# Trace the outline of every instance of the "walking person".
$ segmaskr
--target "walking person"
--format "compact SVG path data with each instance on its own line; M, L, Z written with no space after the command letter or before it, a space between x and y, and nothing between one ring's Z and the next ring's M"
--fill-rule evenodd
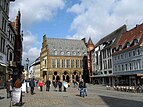
M10 79L8 81L7 79L6 85L7 97L7 98L11 97L12 87L12 83Z
M35 94L34 93L34 89L35 85L34 78L31 78L30 82L29 83L31 91L31 95Z
M14 87L17 88L21 88L22 87L22 83L20 79L21 78L17 78L17 79L14 84ZM21 90L20 102L22 105L22 92Z
M43 90L44 83L41 79L38 85L39 87L40 85L40 91L44 91Z
M46 87L46 91L49 91L50 89L51 82L50 79L47 79L46 84L45 82Z
M86 93L87 96L86 90L85 92L85 87L86 87L84 82L82 78L81 81L79 83L80 95L80 96L84 97Z

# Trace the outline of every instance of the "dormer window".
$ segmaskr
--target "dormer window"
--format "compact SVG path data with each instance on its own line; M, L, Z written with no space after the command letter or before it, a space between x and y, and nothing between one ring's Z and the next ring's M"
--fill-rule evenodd
M61 55L64 55L64 53L65 52L61 51Z
M76 54L75 50L73 53L74 57Z
M119 45L119 50L122 50L122 45Z
M54 51L54 54L57 55L57 51Z
M68 57L70 54L69 50L67 53Z
M134 45L137 45L138 44L138 40L136 39L134 39Z
M130 47L130 43L128 41L126 45L128 47Z

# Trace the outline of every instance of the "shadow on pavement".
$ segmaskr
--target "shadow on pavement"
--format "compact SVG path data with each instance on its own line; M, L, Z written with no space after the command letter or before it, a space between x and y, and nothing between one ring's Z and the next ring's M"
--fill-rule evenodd
M0 95L0 100L4 99L6 97L1 97Z
M22 103L18 103L12 105L14 106L22 106L26 103L23 102Z
M103 96L99 95L100 99L101 97L103 101L110 107L143 107L143 102L139 101L130 100L117 98L113 97Z

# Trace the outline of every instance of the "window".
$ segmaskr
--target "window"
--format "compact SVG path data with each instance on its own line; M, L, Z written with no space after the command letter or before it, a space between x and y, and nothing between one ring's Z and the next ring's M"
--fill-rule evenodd
M60 68L60 59L57 59L57 68Z
M133 56L137 55L136 54L135 50L134 52L133 50Z
M140 50L138 48L137 53L137 55L140 55Z
M124 65L122 63L122 71L124 71Z
M79 60L76 60L76 68L79 68Z
M129 63L129 67L131 71L132 69L132 63Z
M52 68L56 68L55 61L55 59L52 59Z
M62 68L65 68L65 59L63 59L62 62Z
M74 60L71 60L71 68L74 68Z
M111 72L113 71L109 71L109 74L113 73Z
M70 54L69 50L67 53L68 57Z
M121 68L119 64L118 67L118 71L121 71Z
M117 66L115 66L115 71L117 71Z
M68 60L70 59L66 60L67 68L70 68L70 60Z
M0 46L0 50L1 52L5 52L5 40L2 36L0 42L1 43Z
M76 54L76 52L73 52L74 57Z
M131 57L131 52L127 53L129 54L129 57Z
M107 74L107 71L104 71L104 74Z
M54 51L54 55L57 55L57 51Z
M123 55L121 53L121 59L123 59Z
M84 61L80 60L80 68L83 68L83 62Z
M125 65L125 69L127 72L128 68L128 65L126 63Z
M64 53L65 52L61 51L61 55L64 55Z

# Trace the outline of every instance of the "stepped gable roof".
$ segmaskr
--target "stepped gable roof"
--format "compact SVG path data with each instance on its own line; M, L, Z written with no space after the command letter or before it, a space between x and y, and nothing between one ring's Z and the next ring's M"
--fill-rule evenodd
M75 56L79 55L77 56L82 56L87 52L86 50L86 46L83 40L66 39L48 38L47 39L49 54L51 55L55 55L55 50L57 53L57 55L61 56L61 52L65 53L62 55L67 55L67 51L68 52L71 54L67 56Z
M117 43L118 46L121 45L125 44L125 42L128 43L126 42L131 42L132 40L140 38L142 35L141 33L143 32L143 24L139 24L141 25L138 25L132 29L122 34L120 38Z
M126 32L126 25L124 25L114 31L110 34L106 36L99 40L100 41L96 43L95 46L96 47L104 43L105 42L113 40L119 36L124 32Z

